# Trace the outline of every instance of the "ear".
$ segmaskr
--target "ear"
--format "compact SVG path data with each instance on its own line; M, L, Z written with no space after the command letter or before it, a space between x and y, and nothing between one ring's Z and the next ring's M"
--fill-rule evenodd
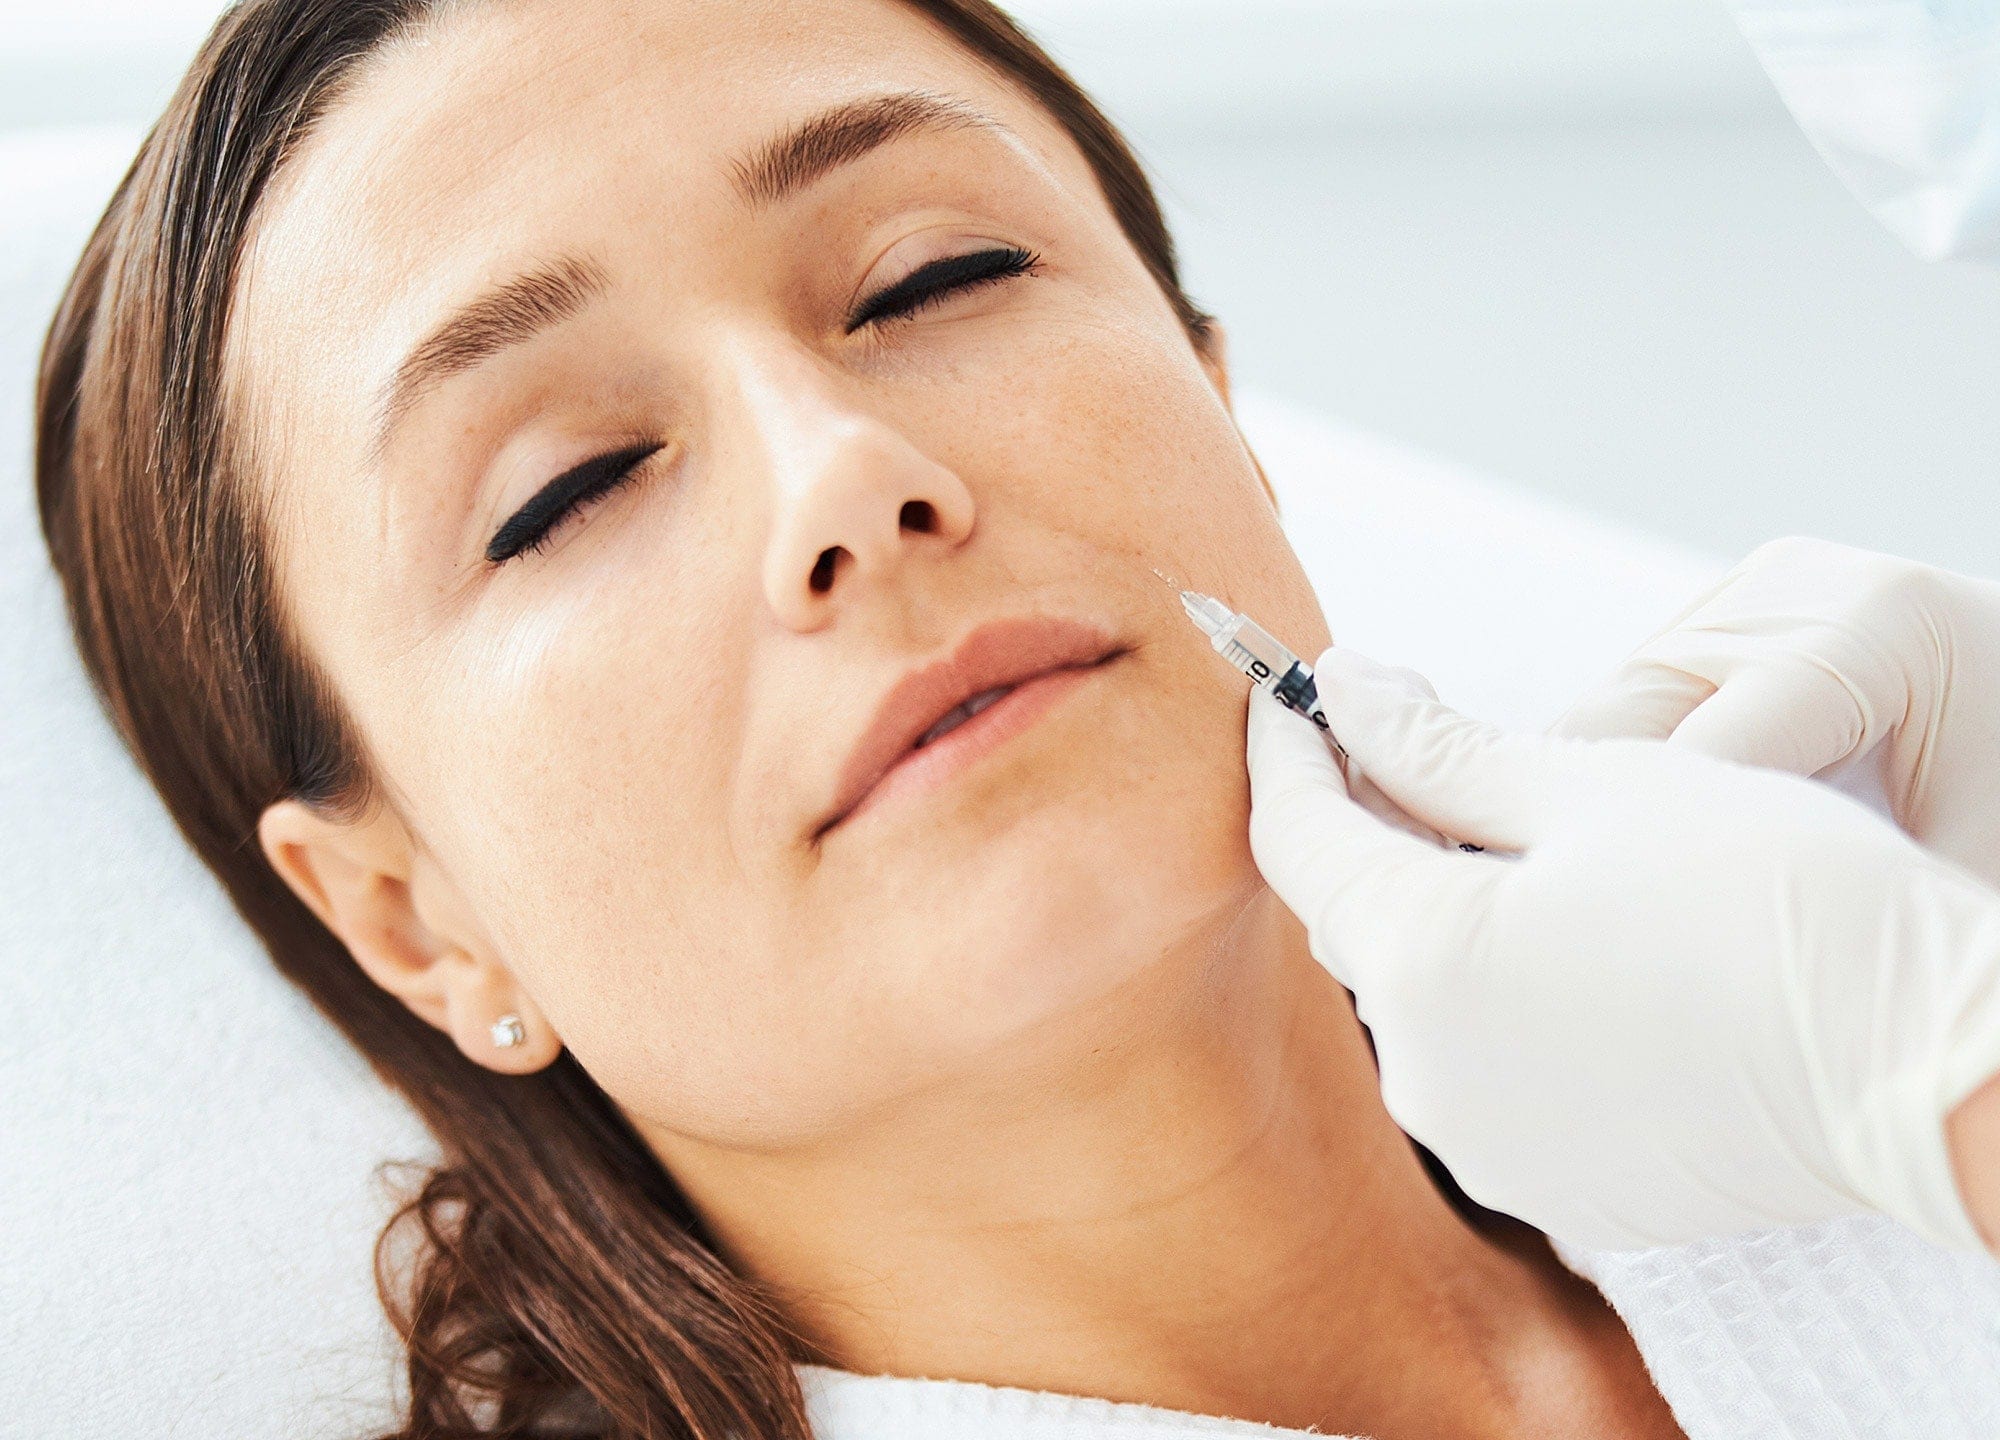
M488 944L451 880L412 841L406 828L385 804L364 820L341 821L303 802L287 798L268 807L259 818L258 837L267 860L316 917L340 940L367 975L425 1021L448 1034L474 1062L503 1073L529 1073L550 1064L561 1051L560 1038ZM520 1018L526 1041L507 1048L496 1043L492 1027L509 1013Z
M1222 321L1211 318L1207 323L1200 338L1195 342L1195 350L1203 367L1224 403L1233 412L1228 361L1228 333Z
M1221 320L1211 320L1201 341L1196 344L1197 355L1235 424L1228 363L1228 334ZM1274 488L1262 464L1237 424L1238 432L1275 513L1281 514L1281 507Z

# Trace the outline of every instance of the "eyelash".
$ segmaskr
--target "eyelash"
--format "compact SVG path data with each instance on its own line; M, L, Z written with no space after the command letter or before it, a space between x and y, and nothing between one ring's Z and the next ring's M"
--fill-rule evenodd
M664 446L649 443L599 455L550 482L501 527L487 546L486 558L495 568L516 558L542 550L564 526L594 502L613 493L635 477L642 464ZM953 295L1034 272L1041 262L1035 253L1019 246L1002 246L931 261L862 302L848 319L844 329L850 336L867 325L911 317Z
M846 321L846 333L851 335L867 325L911 316L958 292L970 290L1032 272L1041 264L1038 254L1018 246L1001 246L931 261L864 301Z
M540 551L569 520L581 514L588 505L614 492L635 477L642 465L665 446L651 442L596 456L547 484L505 523L488 544L485 558L496 568L523 554Z

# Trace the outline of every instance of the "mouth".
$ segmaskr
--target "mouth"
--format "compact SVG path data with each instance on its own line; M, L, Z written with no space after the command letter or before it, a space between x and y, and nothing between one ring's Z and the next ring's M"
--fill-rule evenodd
M830 830L894 792L903 792L937 783L1028 726L1088 673L1131 650L1100 626L1064 617L1030 616L992 622L974 629L947 657L910 671L885 694L843 765L834 805L810 837L815 844Z

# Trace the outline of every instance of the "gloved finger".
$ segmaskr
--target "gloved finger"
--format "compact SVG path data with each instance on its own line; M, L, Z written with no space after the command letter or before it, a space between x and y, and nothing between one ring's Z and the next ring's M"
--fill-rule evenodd
M1380 789L1358 766L1342 763L1348 795L1372 815L1427 842L1445 846L1452 843L1434 828L1413 817ZM1430 681L1418 671L1405 667L1389 667L1391 673L1400 680L1431 698L1437 698L1437 691Z
M1432 827L1412 816L1386 794L1358 766L1348 765L1346 771L1348 793L1369 813L1427 842L1442 846L1452 845L1451 840ZM1410 667L1387 667L1393 676L1432 699L1438 699L1438 693L1427 677Z
M1357 804L1375 818L1431 844L1445 846L1452 842L1433 828L1412 816L1381 790L1358 766L1350 765L1346 776L1347 792Z
M1834 672L1805 655L1790 654L1740 669L1726 679L1714 695L1695 708L1669 737L1670 743L1717 758L1809 775L1856 754L1869 727L1866 702Z
M1414 692L1419 692L1427 698L1435 700L1440 698L1435 686L1420 672L1410 667L1396 666L1384 666L1386 673Z
M1320 730L1261 690L1252 690L1246 722L1246 753L1251 789L1249 836L1253 857L1266 882L1305 925L1313 940L1313 953L1348 989L1363 989L1371 971L1394 971L1444 957L1443 934L1464 933L1486 893L1475 870L1495 863L1440 848L1366 813L1346 792L1332 752Z
M1716 692L1717 685L1702 675L1645 657L1626 661L1607 679L1583 694L1546 731L1553 736L1590 740L1617 738L1664 739L1698 706Z
M1351 761L1412 817L1443 833L1484 847L1518 851L1528 849L1545 827L1558 777L1562 742L1535 735L1510 733L1463 715L1409 683L1393 670L1337 645L1324 652L1314 664L1320 701L1332 730L1347 748Z

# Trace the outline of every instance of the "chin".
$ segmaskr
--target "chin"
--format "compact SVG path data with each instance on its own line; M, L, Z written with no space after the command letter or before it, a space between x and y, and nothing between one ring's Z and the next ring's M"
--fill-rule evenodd
M947 943L925 946L932 993L945 1002L930 1020L976 1044L1046 1025L1065 1014L1089 1009L1135 987L1145 989L1150 974L1181 957L1201 953L1265 886L1247 847L1247 813L1219 794L1212 806L1194 805L1165 816L1142 792L1097 792L1061 807L1029 807L986 841L977 878L962 894Z

